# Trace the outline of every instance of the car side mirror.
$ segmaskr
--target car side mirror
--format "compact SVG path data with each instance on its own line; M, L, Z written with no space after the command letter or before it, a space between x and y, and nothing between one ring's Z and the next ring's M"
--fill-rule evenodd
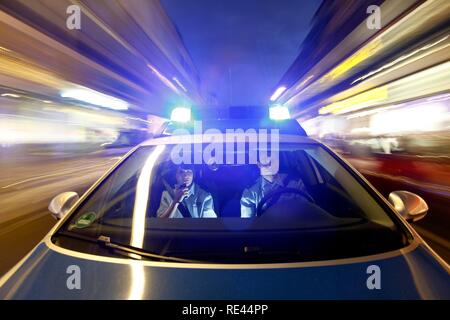
M65 192L60 194L59 194L52 199L48 207L49 211L51 212L53 217L58 220L63 218L64 216L70 209L78 200L79 199L79 195L75 192Z
M389 194L389 201L400 214L409 222L414 222L424 218L427 213L429 209L427 203L419 196L413 193L406 191L394 191Z

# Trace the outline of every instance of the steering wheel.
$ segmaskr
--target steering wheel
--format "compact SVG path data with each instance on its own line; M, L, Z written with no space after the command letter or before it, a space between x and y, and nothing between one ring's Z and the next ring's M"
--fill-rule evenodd
M307 193L299 189L293 188L284 187L273 191L264 196L259 203L256 210L256 216L261 216L265 210L266 210L271 206L276 203L279 198L280 198L282 194L289 193L291 193L299 195L306 199L310 202L315 203L314 199ZM266 205L265 207L263 206Z

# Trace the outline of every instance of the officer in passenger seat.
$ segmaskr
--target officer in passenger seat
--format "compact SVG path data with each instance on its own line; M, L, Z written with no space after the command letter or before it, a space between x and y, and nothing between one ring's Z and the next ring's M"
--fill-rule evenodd
M169 190L164 190L161 196L160 206L157 211L157 217L164 218L181 218L185 217L200 218L216 218L217 216L214 210L213 198L210 193L204 190L194 182L194 173L192 167L184 165L181 165L177 167L175 175L176 181L175 189L168 191Z

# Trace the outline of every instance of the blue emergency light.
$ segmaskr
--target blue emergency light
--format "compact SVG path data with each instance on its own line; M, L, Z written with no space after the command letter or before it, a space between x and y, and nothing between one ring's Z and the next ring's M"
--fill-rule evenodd
M274 105L269 108L269 116L271 120L286 120L291 118L290 115L289 109L287 107L280 105Z
M177 107L172 110L170 120L176 122L183 122L181 123L189 122L191 119L191 109L187 107Z

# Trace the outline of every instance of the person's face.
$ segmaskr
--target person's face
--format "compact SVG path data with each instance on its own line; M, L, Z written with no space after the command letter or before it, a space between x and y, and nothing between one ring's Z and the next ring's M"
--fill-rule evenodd
M177 184L182 185L180 184L184 184L188 187L192 184L193 180L193 171L189 169L186 169L178 168L176 174L176 176Z
M259 166L261 176L265 177L274 176L278 173L276 172L275 172L270 163L268 164L263 164L259 162L258 163L258 168Z

